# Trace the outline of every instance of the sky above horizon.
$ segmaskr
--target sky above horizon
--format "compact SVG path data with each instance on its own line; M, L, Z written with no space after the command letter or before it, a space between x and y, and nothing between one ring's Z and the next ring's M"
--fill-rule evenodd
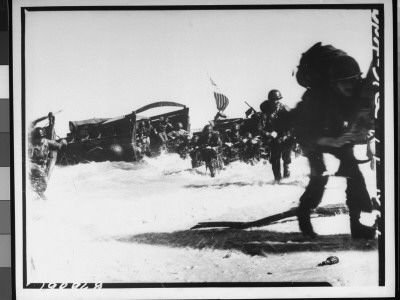
M160 101L172 101L184 104L190 108L190 113L192 128L200 128L213 118L217 110L208 74L231 101L225 112L230 117L243 117L247 108L246 101L257 109L271 89L279 89L283 95L282 103L294 108L305 89L298 85L293 75L302 53L316 43L330 44L345 51L356 58L360 65L362 72L366 73L372 58L371 15L369 10L325 10L251 10L159 11L96 11L26 12L26 109L28 122L48 113L63 110L56 117L56 128L59 136L65 136L68 131L68 122L98 117L115 117L127 114L149 103ZM158 114L160 110L148 111L148 114Z

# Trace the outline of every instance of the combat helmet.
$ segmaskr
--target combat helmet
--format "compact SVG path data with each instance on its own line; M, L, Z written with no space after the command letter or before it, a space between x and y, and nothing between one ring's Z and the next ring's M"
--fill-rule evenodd
M214 128L210 125L205 125L203 129L203 133L211 133L213 129Z
M272 104L272 101L279 101L283 98L281 93L279 90L273 89L274 90L270 90L268 94L268 99L261 103L260 105L260 109L262 113L270 113L276 109L274 108L276 103Z
M282 96L280 91L278 90L275 89L271 90L268 94L268 100L278 100L282 99Z
M302 54L298 67L296 74L296 79L298 83L302 86L306 88L310 88L326 84L328 80L329 74L329 67L334 59L340 56L347 55L347 53L342 50L335 47L331 45L324 45L320 42L318 42Z
M335 59L332 64L329 70L329 80L331 83L344 80L355 79L360 77L362 73L360 69L359 65L356 60L352 57L348 55L343 55L345 56L340 56Z

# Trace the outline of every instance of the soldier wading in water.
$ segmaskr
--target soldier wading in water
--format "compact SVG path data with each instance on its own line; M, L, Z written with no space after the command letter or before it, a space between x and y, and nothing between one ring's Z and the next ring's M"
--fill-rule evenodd
M362 81L360 68L355 59L344 52L331 46L321 46L320 42L303 54L297 75L297 82L308 89L295 109L294 131L305 155L308 159L311 170L309 183L300 199L297 215L300 229L305 236L316 237L310 219L311 210L319 206L329 177L323 175L326 169L323 159L323 153L330 153L340 160L341 165L346 165L345 176L347 180L346 196L349 209L351 233L353 238L360 238L371 239L375 237L376 232L375 228L363 225L359 222L361 211L372 212L372 202L367 190L365 182L353 152L353 136L345 133L356 117L358 108L362 106L360 92Z

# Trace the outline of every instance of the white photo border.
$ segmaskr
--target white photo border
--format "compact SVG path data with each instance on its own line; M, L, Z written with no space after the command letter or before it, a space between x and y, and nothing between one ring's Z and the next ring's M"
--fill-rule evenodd
M395 97L394 92L393 47L393 29L391 25L393 18L393 3L389 1L325 1L323 5L318 1L255 1L251 2L231 1L229 5L224 1L167 1L110 1L106 0L92 1L57 1L45 0L31 1L18 0L12 2L12 71L11 90L13 125L13 171L14 177L12 190L14 209L13 239L15 252L14 259L15 286L17 299L72 299L72 297L85 297L85 299L108 299L191 298L195 299L208 298L277 298L356 297L381 297L394 296L395 276L395 263L397 259L394 252L395 238L395 216L391 212L395 211L395 200L394 139L394 118L393 114ZM69 283L65 286L59 283L52 287L41 283L28 283L26 271L26 227L25 190L26 176L25 171L26 139L24 111L25 91L24 84L24 17L26 12L53 10L111 10L115 9L142 10L161 9L167 10L182 9L290 9L298 8L307 9L344 9L370 9L379 11L379 34L372 37L378 39L377 49L374 53L379 61L378 71L380 82L379 94L376 99L378 121L381 125L377 138L381 141L380 166L377 172L377 184L381 186L380 193L384 211L384 230L379 238L380 280L379 287L339 287L318 287L305 283L302 288L295 283L280 284L274 283L189 283L176 284L160 283L102 283L102 289L96 289L96 283L87 284L88 289L74 288L73 283ZM376 33L378 29L375 27L371 29Z

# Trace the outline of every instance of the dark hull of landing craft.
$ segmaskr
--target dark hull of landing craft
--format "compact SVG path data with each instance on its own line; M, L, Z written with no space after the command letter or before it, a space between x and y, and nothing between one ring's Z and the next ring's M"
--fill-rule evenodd
M115 118L92 119L81 121L70 122L70 132L67 137L68 145L58 154L57 164L62 165L71 165L81 163L93 162L116 161L134 162L142 159L145 154L141 145L137 143L137 138L136 133L139 122L146 120L151 121L152 126L155 127L159 124L161 117L168 118L171 124L182 123L185 130L190 131L189 108L181 104L173 102L156 102L141 108L127 115ZM138 114L150 109L160 107L165 107L168 106L180 107L180 109L165 113L148 117ZM151 147L149 152L153 156L159 154L159 146L156 141L151 139L150 142Z

